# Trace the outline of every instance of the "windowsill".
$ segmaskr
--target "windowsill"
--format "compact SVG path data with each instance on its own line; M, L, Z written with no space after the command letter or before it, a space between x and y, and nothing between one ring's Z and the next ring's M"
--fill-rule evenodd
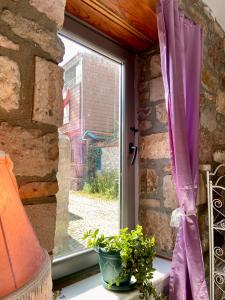
M56 300L88 300L92 299L105 300L138 300L138 291L136 290L129 292L125 292L121 293L109 291L104 288L101 283L101 273L89 277L72 285L63 288L60 294ZM160 258L155 258L153 266L154 265L155 270L153 280L153 284L157 289L157 290L161 292L165 291L168 287L171 262L167 260Z

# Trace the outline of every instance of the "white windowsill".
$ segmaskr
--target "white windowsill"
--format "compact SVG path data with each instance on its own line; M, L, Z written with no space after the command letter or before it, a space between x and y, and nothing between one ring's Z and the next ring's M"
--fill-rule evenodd
M94 299L101 300L138 300L138 291L136 290L129 292L125 292L121 293L109 291L104 288L101 284L101 274L97 274L85 279L80 281L74 284L69 286L62 289L61 293L56 300L96 300ZM167 260L159 258L155 258L153 266L154 265L155 270L153 280L153 285L158 289L156 290L162 291L164 287L168 285L170 269L171 267L171 262Z

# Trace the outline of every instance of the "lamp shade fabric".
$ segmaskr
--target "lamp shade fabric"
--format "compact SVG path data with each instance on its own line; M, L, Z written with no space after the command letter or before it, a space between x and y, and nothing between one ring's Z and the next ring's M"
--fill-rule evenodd
M26 284L36 276L46 260L46 256L37 239L21 202L18 191L16 180L12 172L13 165L8 155L0 153L0 298L5 296L17 290Z

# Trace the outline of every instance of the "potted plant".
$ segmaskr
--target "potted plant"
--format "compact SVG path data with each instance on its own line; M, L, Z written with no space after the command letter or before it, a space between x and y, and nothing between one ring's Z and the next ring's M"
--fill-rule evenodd
M88 230L82 239L87 240L87 248L94 248L99 255L99 263L102 276L103 284L106 288L118 291L126 291L136 287L140 293L139 298L147 300L151 294L157 300L165 299L160 295L159 295L153 286L151 280L152 279L154 270L153 265L153 260L155 256L155 238L146 236L144 234L141 226L137 224L135 230L128 231L128 228L121 229L118 235L111 237L106 237L100 233L98 229L94 231Z

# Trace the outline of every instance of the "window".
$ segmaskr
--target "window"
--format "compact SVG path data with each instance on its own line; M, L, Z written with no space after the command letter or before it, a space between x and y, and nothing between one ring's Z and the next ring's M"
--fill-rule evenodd
M73 81L75 80L76 76L76 64L72 64L72 65L71 67L71 63L68 63L65 67L64 65L64 70L66 86L68 87L73 85ZM63 63L62 61L61 66ZM65 61L67 61L66 59Z
M130 163L128 148L129 143L134 141L134 136L130 129L134 124L133 86L134 56L99 34L92 31L76 21L67 17L65 21L65 28L60 36L65 46L65 57L61 64L65 72L65 84L64 88L70 96L68 104L64 101L64 125L67 121L66 126L59 127L59 168L58 173L59 191L57 197L57 219L53 269L53 277L58 278L91 266L98 263L95 252L87 249L82 237L86 230L98 228L108 236L115 235L121 227L127 226L131 228L135 226L135 211L134 168ZM94 40L94 45L90 42Z
M82 78L82 65L80 61L76 66L76 84L79 84L81 82Z

